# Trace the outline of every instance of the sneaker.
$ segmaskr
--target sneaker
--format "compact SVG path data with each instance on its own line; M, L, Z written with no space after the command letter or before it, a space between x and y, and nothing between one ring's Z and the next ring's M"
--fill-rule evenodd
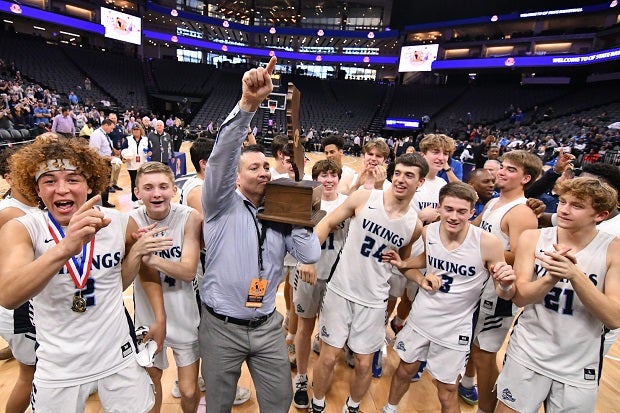
M113 186L109 186L111 187L108 187L108 192L111 193L115 193L116 191L116 190Z
M310 407L310 402L307 391L308 385L307 377L306 379L299 379L295 384L295 391L294 395L293 404L296 408L301 409Z
M396 411L394 410L389 409L387 405L386 404L383 408L381 413L396 413Z
M294 342L289 344L287 344L288 354L288 356L291 368L296 368L296 350Z
M202 376L199 376L198 381L199 390L202 392L205 392L206 390L206 385Z
M318 356L320 353L320 341L318 333L314 336L314 338L312 344L312 349Z
M463 386L463 385L459 384L458 389L458 393L460 398L466 403L470 405L474 405L478 404L478 394L477 387L469 388Z
M345 345L344 349L345 353L345 357L347 365L351 368L353 368L355 367L355 363L354 354L350 348L346 345Z
M312 413L323 413L325 409L325 406L319 406L315 404L312 401L311 406L309 412Z
M416 382L420 380L421 379L427 364L425 360L424 362L421 362L421 363L418 370L415 375L411 378L411 382Z
M405 324L401 324L400 326L396 324L394 317L390 322L390 326L394 334L398 334L402 329L404 325Z
M178 384L178 380L175 380L173 386L171 390L171 394L173 398L181 398L181 395Z
M347 398L347 400L344 405L342 409L341 413L363 413L359 410L359 406L357 407L352 407L348 405L349 398Z
M116 184L111 186L116 190L120 191L124 191L122 190L124 189Z
M233 405L240 405L246 402L250 399L251 395L251 390L248 388L237 386L236 391L235 399L233 403Z

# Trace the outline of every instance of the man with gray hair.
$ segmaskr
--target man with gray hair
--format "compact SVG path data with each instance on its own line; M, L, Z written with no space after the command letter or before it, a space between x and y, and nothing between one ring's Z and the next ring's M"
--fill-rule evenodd
M172 154L172 138L168 133L164 131L164 122L161 120L157 120L155 126L155 131L153 131L148 134L149 146L150 149L149 154L152 160L161 162L167 165L170 157Z

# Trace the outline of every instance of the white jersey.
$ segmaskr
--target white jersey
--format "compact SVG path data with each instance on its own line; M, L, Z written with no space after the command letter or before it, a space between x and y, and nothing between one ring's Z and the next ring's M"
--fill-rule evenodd
M78 290L65 266L52 278L41 292L32 299L34 310L34 320L37 327L37 339L35 380L43 387L60 387L75 386L105 378L136 362L130 332L130 323L123 304L122 289L121 264L125 254L125 236L128 217L112 209L100 209L111 222L96 233L91 271L86 286L80 293L87 303L86 311L82 313L71 311L72 301ZM46 211L39 211L17 218L26 228L33 243L35 260L55 245L49 230Z
M507 355L526 367L559 382L582 388L593 388L598 386L601 362L603 323L586 309L568 280L562 278L540 302L525 306L515 326L508 346ZM598 290L603 291L607 269L605 256L609 245L615 236L599 231L596 237L584 248L576 254L578 264ZM557 226L541 229L535 251L544 251L553 250L553 244L557 244ZM535 259L534 277L540 278L546 275L546 270L542 268L540 260Z
M345 242L349 226L349 220L339 223L336 229L329 233L327 238L321 247L322 250L320 259L315 265L318 280L327 280L331 275L338 260L341 251ZM321 210L325 210L329 214L347 199L347 195L338 194L337 199L332 201L321 200Z
M480 228L497 236L500 240L506 251L511 251L509 236L502 231L501 226L501 222L504 216L515 206L526 203L527 198L521 197L493 210L493 208L500 198L494 198L488 201L487 205L482 214ZM497 296L493 283L489 283L482 294L480 311L490 315L507 317L515 315L518 311L518 307L512 304L512 301L502 299Z
M187 198L192 190L198 187L202 187L204 180L197 176L193 176L185 181L182 187L180 196L179 203L183 205L187 205Z
M381 255L384 250L391 249L398 250L410 242L417 224L417 214L411 207L405 215L396 219L390 219L385 210L383 202L384 193L380 190L372 190L369 199L360 214L353 217L350 221L349 233L333 277L328 284L328 289L349 300L367 307L378 308L384 308L389 295L388 280L391 274L391 265L382 261Z
M173 348L194 343L198 340L198 327L200 319L193 282L188 282L176 279L160 272L160 277L166 314L166 333L165 344ZM173 262L180 262L182 253L185 225L194 208L183 205L173 203L167 218L157 222L159 226L168 226L164 236L173 238L173 244L168 250L157 253L159 256ZM155 320L154 313L138 276L134 283L135 326L150 326ZM147 217L145 206L132 210L130 215L141 228L147 226L156 221Z
M462 244L453 250L448 250L444 247L439 234L440 223L436 222L426 226L426 272L438 275L442 278L442 285L438 291L434 292L419 289L407 322L411 323L413 330L430 340L445 347L460 351L469 351L473 335L474 315L482 292L489 279L489 273L486 268L480 252L482 229L469 225L468 233Z
M442 177L435 177L433 180L426 179L422 185L417 190L411 202L412 206L417 213L427 207L437 208L439 203L439 190L448 183Z
M13 311L0 306L0 333L20 334L23 333L34 333L34 327L31 322L32 312L31 302L29 301ZM40 211L38 207L34 207L23 203L12 197L8 197L0 200L0 210L13 207L14 208L18 208L26 214L34 212Z

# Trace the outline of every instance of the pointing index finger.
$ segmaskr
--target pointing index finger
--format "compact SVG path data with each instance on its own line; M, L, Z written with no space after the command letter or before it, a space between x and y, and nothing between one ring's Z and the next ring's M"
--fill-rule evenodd
M77 211L76 213L81 213L93 208L95 204L97 204L101 199L101 195L98 194L85 202Z
M267 73L272 76L277 60L278 59L274 56L272 56L266 68Z

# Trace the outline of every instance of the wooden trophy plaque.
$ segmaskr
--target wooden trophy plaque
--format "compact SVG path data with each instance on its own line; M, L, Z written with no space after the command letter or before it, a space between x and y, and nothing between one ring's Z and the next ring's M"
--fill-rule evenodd
M289 81L287 95L287 107L286 112L288 137L293 143L294 152L293 161L295 172L295 180L288 178L281 178L267 183L264 204L264 211L257 215L259 219L293 224L306 227L314 227L327 213L320 209L321 202L322 186L319 182L302 180L304 169L304 149L300 140L299 119L300 91Z

